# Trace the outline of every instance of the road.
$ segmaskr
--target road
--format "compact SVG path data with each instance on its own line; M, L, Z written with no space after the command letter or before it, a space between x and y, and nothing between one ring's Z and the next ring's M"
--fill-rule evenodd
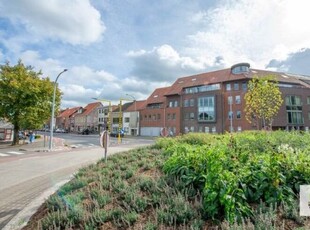
M54 192L58 185L70 179L72 175L81 167L97 161L103 157L103 149L96 145L96 137L98 143L98 136L92 136L74 137L70 134L62 134L56 136L60 137L63 135L67 137L65 142L73 145L89 143L93 143L93 146L85 148L73 148L68 150L51 152L33 152L26 157L23 155L18 155L13 158L3 158L8 160L0 161L0 229L19 229L28 219L31 215L50 193ZM108 150L108 155L138 147L153 144L154 140L136 139L124 139L122 144L117 144L117 139L111 139L111 144ZM28 206L31 211L26 211Z

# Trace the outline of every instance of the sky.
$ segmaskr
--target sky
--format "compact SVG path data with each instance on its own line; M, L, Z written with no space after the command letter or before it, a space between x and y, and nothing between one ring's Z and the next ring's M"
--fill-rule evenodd
M171 85L177 78L230 67L241 62L247 62L255 69L266 69L310 76L310 0L302 0L180 0L51 0L47 1L35 0L0 0L0 64L7 62L14 66L20 58L24 64L33 66L36 71L42 71L42 77L49 77L53 82L63 69L69 69L58 79L58 85L63 94L61 107L66 108L85 105L95 101L91 98L110 100L115 103L121 98L144 100L157 88Z

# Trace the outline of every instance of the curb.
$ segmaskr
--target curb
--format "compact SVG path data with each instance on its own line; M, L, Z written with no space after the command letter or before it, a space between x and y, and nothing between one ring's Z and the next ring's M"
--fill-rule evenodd
M21 211L9 221L9 223L2 229L5 230L19 230L26 226L31 217L38 209L44 202L48 197L54 193L63 185L72 179L73 175L72 176L71 174L70 179L62 181L56 184L56 185L49 189L45 191L37 198L30 203Z

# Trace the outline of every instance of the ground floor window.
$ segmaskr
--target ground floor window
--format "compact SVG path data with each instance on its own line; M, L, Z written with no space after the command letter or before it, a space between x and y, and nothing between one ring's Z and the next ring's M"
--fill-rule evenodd
M300 111L287 111L288 123L291 124L303 124L303 119L302 112Z

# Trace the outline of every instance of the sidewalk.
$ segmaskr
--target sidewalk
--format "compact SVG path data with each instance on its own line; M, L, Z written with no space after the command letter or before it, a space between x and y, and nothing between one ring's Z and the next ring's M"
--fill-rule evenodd
M34 142L30 143L29 144L29 140L20 140L20 144L16 145L12 145L12 142L0 142L0 149L12 149L22 151L28 151L41 152L45 152L50 151L48 147L49 145L49 139L41 137L42 138L35 139ZM60 138L53 137L53 142L52 151L66 150L69 147L65 147L64 140Z
M25 226L30 217L35 213L41 204L62 185L71 179L73 175L77 172L79 168L95 163L99 160L104 158L104 150L100 146L91 150L87 149L68 151L68 154L47 154L42 157L27 158L22 161L12 161L2 165L2 177L0 177L0 184L3 187L0 193L0 213L7 213L2 218L2 227L0 218L0 228L7 230L15 230L20 229ZM150 143L145 143L127 146L123 145L113 146L108 149L108 156L135 148L150 145Z

